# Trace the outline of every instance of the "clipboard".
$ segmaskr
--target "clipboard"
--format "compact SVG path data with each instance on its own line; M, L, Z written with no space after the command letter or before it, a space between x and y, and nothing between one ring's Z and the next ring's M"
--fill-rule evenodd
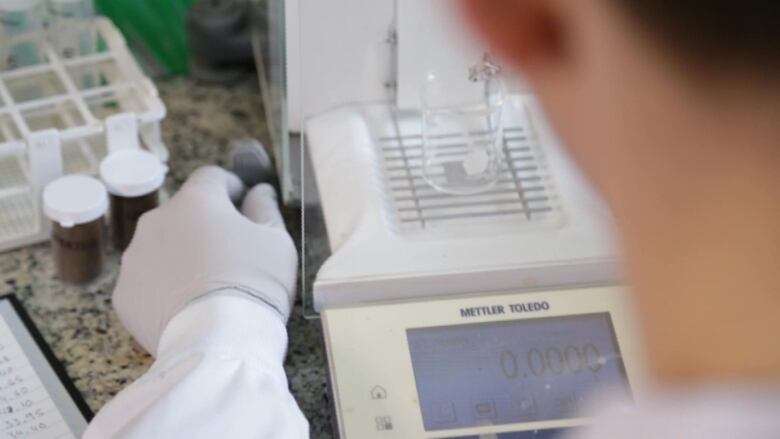
M11 439L80 439L94 415L41 335L15 295L0 296L0 437Z

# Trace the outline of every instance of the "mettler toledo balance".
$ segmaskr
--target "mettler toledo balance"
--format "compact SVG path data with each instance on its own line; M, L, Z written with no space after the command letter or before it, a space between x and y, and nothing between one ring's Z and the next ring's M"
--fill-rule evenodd
M588 423L585 413L591 396L605 390L640 399L643 380L641 353L627 296L618 285L620 268L612 239L610 214L567 158L544 119L540 106L522 85L508 85L502 93L499 115L483 128L469 131L471 145L455 134L435 134L440 158L489 141L500 141L499 157L475 152L460 164L448 163L433 171L426 171L431 133L424 130L428 114L420 92L432 77L430 72L461 69L464 76L479 78L488 58L447 13L449 0L300 0L285 3L288 115L291 130L299 134L313 169L303 184L316 187L330 253L315 275L312 289L303 292L322 317L338 434L345 439L392 438L540 438ZM455 193L440 189L432 178L465 179L495 162L497 175L483 190ZM306 242L317 241L317 228L307 227Z

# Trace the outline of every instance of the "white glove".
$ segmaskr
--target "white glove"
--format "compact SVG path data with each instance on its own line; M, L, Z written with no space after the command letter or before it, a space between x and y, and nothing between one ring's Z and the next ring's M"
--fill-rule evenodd
M270 185L259 185L248 192L242 207L243 216L235 207L231 199L237 199L243 190L242 182L234 175L214 166L198 169L173 198L162 206L142 216L133 240L123 256L120 274L113 296L113 303L121 321L138 342L150 353L156 354L160 336L171 318L196 298L215 292L241 292L263 302L278 313L284 323L289 316L294 297L298 258L294 243L286 231L276 203L276 193Z

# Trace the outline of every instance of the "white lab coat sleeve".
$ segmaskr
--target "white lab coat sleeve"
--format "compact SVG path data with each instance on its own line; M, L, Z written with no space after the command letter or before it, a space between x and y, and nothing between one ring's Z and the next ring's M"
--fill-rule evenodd
M287 342L287 333L281 316L265 304L237 293L209 295L190 304L173 318L163 331L155 363L142 377L122 391L97 414L83 438L90 439L126 438L139 439L259 438L296 439L308 437L308 424L289 391L283 365Z

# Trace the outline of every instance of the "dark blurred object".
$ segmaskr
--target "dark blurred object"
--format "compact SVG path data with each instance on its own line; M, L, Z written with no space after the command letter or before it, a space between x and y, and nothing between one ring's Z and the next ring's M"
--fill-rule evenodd
M124 34L129 44L147 71L152 75L173 74L185 74L188 70L188 55L185 28L185 21L187 9L194 0L96 0L97 11L110 18Z
M190 51L190 74L203 81L226 84L235 82L249 74L253 74L255 68L251 38L252 30L252 22L251 3L245 0L199 0L192 5L187 16L187 29Z

